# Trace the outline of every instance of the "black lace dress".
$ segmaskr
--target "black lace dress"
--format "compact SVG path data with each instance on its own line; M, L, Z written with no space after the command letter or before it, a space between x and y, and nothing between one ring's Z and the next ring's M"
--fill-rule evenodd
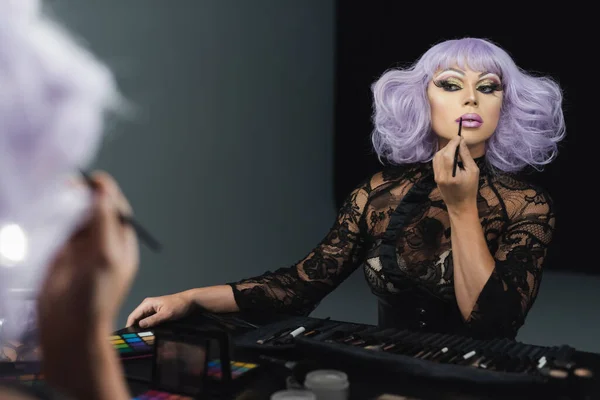
M488 247L496 262L494 271L484 287L470 316L465 320L458 307L454 289L450 223L447 211L434 180L432 164L426 163L390 168L378 173L356 188L346 199L333 226L325 238L306 257L290 267L267 272L260 276L230 283L238 306L242 311L262 309L298 315L308 315L322 299L359 267L363 269L368 284L379 301L379 326L393 327L459 334L480 338L515 337L538 293L545 256L553 235L555 218L550 197L546 192L511 175L493 171L482 158L475 159L480 169L478 211Z

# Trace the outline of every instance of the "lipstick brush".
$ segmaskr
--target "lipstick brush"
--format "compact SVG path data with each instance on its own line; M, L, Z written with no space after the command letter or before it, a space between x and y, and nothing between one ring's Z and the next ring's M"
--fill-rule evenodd
M459 148L458 145L455 151L453 168L452 175L452 177L455 177L458 163ZM459 124L458 136L460 137L461 136L462 122L462 117L460 117Z
M156 252L160 251L162 249L162 245L138 222L131 216L128 216L119 211L118 216L121 223L131 225L142 242L143 242L152 250ZM90 188L94 189L95 184L92 178L87 172L83 170L78 170Z

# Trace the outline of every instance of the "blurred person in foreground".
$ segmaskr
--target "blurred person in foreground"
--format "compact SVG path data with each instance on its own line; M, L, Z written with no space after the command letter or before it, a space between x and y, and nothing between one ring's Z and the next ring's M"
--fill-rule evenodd
M115 319L137 271L139 259L137 237L131 226L120 222L118 214L131 214L132 210L114 178L103 172L93 173L91 183L77 177L78 169L88 167L98 152L104 133L106 112L123 110L124 103L118 93L113 75L67 32L43 13L39 0L0 0L0 229L9 225L22 231L27 250L21 259L0 258L0 295L15 287L31 288L36 296L36 321L46 386L39 388L0 384L0 399L53 399L122 400L131 398L117 354L107 339L114 330ZM10 310L9 298L2 295L0 309ZM0 248L10 254L9 243L0 243ZM7 236L0 236L0 240L8 241Z

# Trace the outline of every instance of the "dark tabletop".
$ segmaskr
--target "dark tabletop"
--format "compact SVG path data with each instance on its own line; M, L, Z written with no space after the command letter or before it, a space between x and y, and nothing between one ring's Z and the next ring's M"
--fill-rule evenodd
M478 384L474 382L455 381L440 379L422 378L413 374L403 374L375 369L363 364L362 368L349 368L344 371L348 373L350 384L350 399L370 400L387 393L404 396L409 399L434 399L438 400L455 399L518 399L600 399L600 386L597 379L576 380L571 379L552 381L543 384L518 383ZM227 315L230 329L231 336L234 340L233 359L241 361L260 363L261 367L241 384L230 390L215 389L212 395L201 398L249 400L268 399L273 392L286 389L286 378L293 374L289 368L272 364L266 364L259 358L262 352L254 348L246 348L236 340L254 329L250 326L245 326L236 319L241 319L259 327L278 321L285 321L287 317L274 315ZM140 393L148 389L151 376L152 360L148 358L123 362L133 394ZM202 315L193 315L185 319L155 327L156 330L172 331L200 327L210 322ZM578 364L588 366L591 370L600 373L600 354L578 351L573 358ZM303 354L299 354L292 348L287 353L279 351L276 357L297 361L303 361ZM335 367L344 370L344 363L336 363L335 357L331 357L320 366L327 368Z

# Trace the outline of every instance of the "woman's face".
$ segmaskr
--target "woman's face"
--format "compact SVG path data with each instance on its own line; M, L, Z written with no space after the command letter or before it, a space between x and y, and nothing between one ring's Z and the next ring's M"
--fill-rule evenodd
M485 142L493 135L499 120L503 96L501 79L498 75L484 71L474 71L470 69L462 69L457 66L443 70L437 71L427 88L427 92L431 110L432 127L439 139L439 148L443 147L454 137L458 134L459 120L463 118L461 134L469 147L473 157L482 156L485 152Z

